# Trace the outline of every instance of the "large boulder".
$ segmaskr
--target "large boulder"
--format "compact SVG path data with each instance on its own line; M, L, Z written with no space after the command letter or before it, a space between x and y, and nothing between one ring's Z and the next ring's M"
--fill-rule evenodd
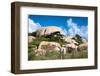
M48 52L56 51L59 52L60 51L60 47L61 47L59 43L55 42L42 41L39 45L37 50L36 51L37 55L45 55L47 51Z
M71 44L66 44L67 53L68 52L74 52L72 51L77 52L77 50L78 46L73 43L69 43Z
M61 28L56 26L49 26L47 27L43 27L37 30L36 31L37 36L49 35L54 32L58 32L59 31L61 33L63 33Z
M63 37L63 38L66 42L70 44L70 43L77 44L78 46L78 44L74 39L73 40L71 36L66 36L68 37Z
M79 51L87 50L88 48L88 43L86 42L81 44L80 44L78 48Z

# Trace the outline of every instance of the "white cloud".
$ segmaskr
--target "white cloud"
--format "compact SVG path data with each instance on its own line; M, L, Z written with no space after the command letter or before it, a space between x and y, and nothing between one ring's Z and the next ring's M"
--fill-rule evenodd
M66 35L67 35L67 30L61 26L59 28L61 34Z
M29 31L27 32L31 33L37 30L37 29L41 28L41 25L39 23L35 23L33 20L29 19L28 18L29 24Z
M83 25L80 26L73 22L72 19L73 18L71 18L67 20L67 25L69 29L67 30L64 28L60 27L60 30L62 34L66 35L75 36L77 34L78 34L83 37L86 38L88 38L88 26L81 26ZM39 23L34 22L34 20L28 19L29 21L29 31L30 33L33 32L42 27Z
M81 26L83 25L79 26L71 20L73 19L71 18L67 20L67 26L69 27L68 32L69 35L73 36L77 34L78 34L83 37L86 38L87 38L88 34L88 27L86 26Z
M67 31L64 27L64 29L62 29L62 33L63 35L67 35Z

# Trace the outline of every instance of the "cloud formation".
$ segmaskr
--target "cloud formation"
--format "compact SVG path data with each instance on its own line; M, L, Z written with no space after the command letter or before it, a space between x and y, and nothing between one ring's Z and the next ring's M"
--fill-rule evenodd
M67 33L67 30L65 28L61 28L61 34L65 35L66 37Z
M27 32L31 33L35 31L40 28L41 28L41 25L40 24L35 22L29 18L28 20L29 24L29 31Z
M34 22L35 21L29 18L28 21L29 19L28 23L29 21L29 33L35 32L36 30L42 27L44 27L38 23ZM60 27L59 29L61 33L62 34L66 35L67 30L62 30L64 29Z
M88 36L88 26L80 25L76 24L78 23L73 22L72 18L69 18L67 21L66 27L67 25L68 29L61 27L60 28L61 33L67 36L67 35L72 36L76 36L74 35L78 34L84 38L86 38L87 40ZM40 23L33 22L35 21L29 18L28 21L29 19L29 33L35 32L36 30L42 27L44 26L40 25Z
M69 28L67 32L68 32L68 35L75 36L77 34L78 34L83 37L86 38L88 38L88 26L84 26L82 25L80 26L76 24L78 23L74 23L72 20L72 18L71 18L67 20L67 24L68 28Z

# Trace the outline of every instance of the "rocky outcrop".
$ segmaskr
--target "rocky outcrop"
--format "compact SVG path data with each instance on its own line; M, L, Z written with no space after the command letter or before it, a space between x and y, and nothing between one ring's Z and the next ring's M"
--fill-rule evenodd
M61 47L59 43L55 42L42 41L39 45L38 49L34 52L37 52L37 55L45 55L47 53L45 52L58 51L59 52L60 51L60 47Z
M49 27L44 27L37 30L36 29L36 34L37 36L50 35L51 33L59 31L61 34L62 32L61 28L54 26L47 26Z
M73 43L69 43L71 44L62 45L64 46L60 48L64 48L63 52L64 50L64 54L66 54L68 51L69 53L73 52L77 52L77 50L78 46Z
M62 31L63 31L60 27L52 26L47 26L49 27L44 27L40 28L34 32L28 35L31 35L29 36L28 36L28 40L30 44L34 39L38 39L37 41L38 45L34 44L31 44L35 46L34 48L33 46L33 50L35 50L36 55L44 55L48 52L50 52L55 51L60 53L63 52L65 54L69 52L70 52L70 53L74 51L76 52L84 50L87 50L88 46L87 42L88 42L87 40L83 38L79 35L75 35L74 37L70 36L64 36Z
M66 36L68 37L63 37L63 38L67 43L71 43L78 44L74 39L73 40L71 36Z
M28 36L28 42L30 43L35 39L37 39L33 36Z
M80 44L78 48L79 51L86 50L88 49L88 43L86 42L81 44Z

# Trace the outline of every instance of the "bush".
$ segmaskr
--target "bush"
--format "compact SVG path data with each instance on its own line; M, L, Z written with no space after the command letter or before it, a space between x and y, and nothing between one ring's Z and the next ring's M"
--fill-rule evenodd
M32 51L28 53L28 60L50 60L61 59L61 54L60 53L55 51L49 52L46 53L46 55L36 56L34 52L34 50L32 53ZM88 58L88 54L86 50L85 51L75 52L70 53L66 53L62 59L75 59Z
M45 56L49 58L47 59L59 59L59 54L60 56L59 52L55 51L50 51L52 52L47 52Z
M62 40L60 36L55 37L53 36L40 36L42 37L38 37L32 41L32 42L28 44L28 60L45 60L58 59L62 59L60 58L65 59L73 59L86 58L88 57L88 53L87 50L82 50L78 52L66 53L65 55L63 54L64 57L62 57L61 53L54 50L50 51L52 52L48 51L49 49L47 49L47 46L43 46L42 48L45 48L48 52L44 55L42 56L36 56L36 54L34 50L37 49L37 48L41 42L42 41L50 41L59 43L61 45L67 44L63 39ZM72 39L76 40L80 45L82 42L82 38L78 35L77 35Z
M28 60L34 60L35 58L35 53L32 49L31 47L29 50L28 48Z
M80 35L76 34L75 37L71 38L74 39L77 43L78 41L79 45L83 43L82 38Z
M31 44L32 45L36 45L38 47L41 41L40 41L36 39L34 39Z
M77 59L84 58L88 58L88 54L87 50L82 50L78 52L74 52L65 54L64 59Z

